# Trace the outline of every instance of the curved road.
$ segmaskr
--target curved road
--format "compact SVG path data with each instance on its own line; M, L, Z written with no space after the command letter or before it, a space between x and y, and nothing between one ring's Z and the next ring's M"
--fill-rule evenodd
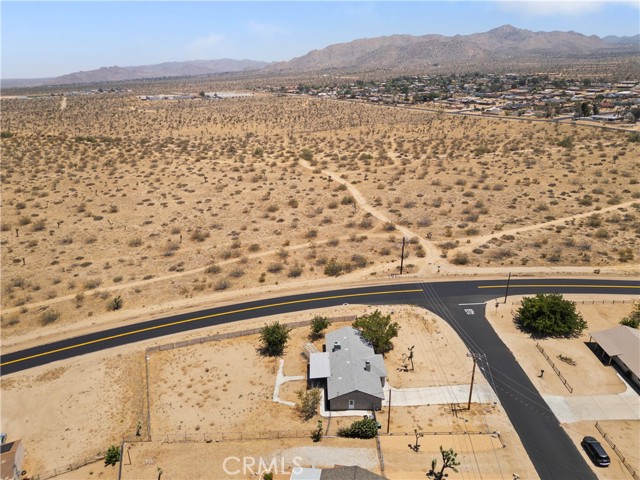
M290 296L267 300L250 302L154 320L86 335L0 356L0 375L6 375L71 357L162 336L246 319L351 303L372 305L381 304L413 304L429 309L446 320L454 329L472 352L480 356L479 367L499 398L540 477L546 479L597 479L534 386L519 365L511 352L497 335L484 316L484 302L505 295L506 282L498 280L411 283L388 286L366 287ZM509 295L547 293L640 294L640 282L591 279L520 279L510 281Z

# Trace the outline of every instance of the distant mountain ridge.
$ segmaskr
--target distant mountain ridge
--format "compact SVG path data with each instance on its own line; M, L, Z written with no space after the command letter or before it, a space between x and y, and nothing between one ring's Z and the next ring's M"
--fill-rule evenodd
M569 62L598 55L640 54L640 42L634 42L634 37L608 37L607 42L596 36L587 36L574 32L534 32L505 25L483 33L450 36L436 35L413 36L409 35L398 35L361 39L346 43L331 45L321 50L314 50L305 55L286 62L278 62L266 67L266 71L292 72L340 70L344 69L355 70L393 70L404 69L415 70L441 64L474 66L518 60L533 62L554 59L561 62Z
M94 70L77 72L49 79L41 79L40 85L85 84L93 83L148 79L153 78L192 76L212 74L229 73L258 70L268 65L268 62L249 60L219 59L215 60L199 60L176 62L168 62L150 65L122 67L118 66L104 67ZM32 85L35 80L15 80L9 79L2 82L7 86L19 86L15 83L27 86Z
M319 50L313 50L302 56L287 61L271 63L249 60L220 59L216 60L200 60L125 67L114 66L73 73L50 79L2 79L3 87L42 85L81 84L170 77L184 77L201 75L255 71L264 74L293 74L335 71L402 71L431 70L440 66L457 67L464 69L484 69L502 66L523 64L536 67L547 64L560 65L575 65L578 61L610 56L627 57L640 71L640 35L625 37L609 36L602 38L594 35L588 36L574 32L535 32L506 25L482 33L449 36L432 34L420 36L408 35L396 35L359 39L344 43L330 45Z

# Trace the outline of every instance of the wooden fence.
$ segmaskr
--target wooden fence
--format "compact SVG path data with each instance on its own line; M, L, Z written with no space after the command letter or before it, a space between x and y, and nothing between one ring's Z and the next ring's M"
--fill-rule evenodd
M266 440L296 438L307 438L311 436L311 429L307 430L282 430L260 431L230 432L201 432L179 433L158 433L154 432L152 436L155 442L178 443L212 443L234 441L257 440Z
M34 475L30 477L33 480L44 480L58 476L80 468L92 463L98 462L104 459L104 455L99 454L76 461L61 467L59 467L40 473Z
M169 350L211 342L251 335L259 334L263 327L250 329L234 332L218 334L177 342L147 348L146 353ZM344 316L329 318L329 321L333 323L346 322L351 322L356 320L356 315ZM295 322L286 323L286 326L293 328L308 326L312 323L312 319Z
M608 435L602 428L597 421L595 425L596 428L614 451L618 456L631 475L634 480L639 480L638 472L627 462L625 457Z
M565 386L571 394L573 392L573 388L570 385L566 379L561 373L549 356L540 345L537 341L536 346L538 349L547 360L549 364L550 364L554 371Z

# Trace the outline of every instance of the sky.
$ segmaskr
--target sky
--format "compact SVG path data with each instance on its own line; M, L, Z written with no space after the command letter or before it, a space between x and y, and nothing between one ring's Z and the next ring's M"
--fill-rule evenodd
M433 33L447 35L479 33L506 24L534 31L574 31L588 35L609 35L628 36L640 33L640 0L534 1L513 0L439 1L319 1L226 1L178 1L42 1L0 0L1 34L1 78L45 78L108 66L146 65L170 61L229 58L268 61L288 60L335 43L392 34L424 35Z

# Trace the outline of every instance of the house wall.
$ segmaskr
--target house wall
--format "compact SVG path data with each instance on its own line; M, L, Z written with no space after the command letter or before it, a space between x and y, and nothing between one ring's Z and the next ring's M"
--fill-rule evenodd
M632 372L630 370L622 360L621 360L617 357L613 357L613 361L617 364L630 380L635 383L639 388L640 386L640 379Z
M355 400L355 410L379 410L382 405L382 399L357 391L352 392L329 400L329 407L331 411L345 410L349 410L349 400Z

